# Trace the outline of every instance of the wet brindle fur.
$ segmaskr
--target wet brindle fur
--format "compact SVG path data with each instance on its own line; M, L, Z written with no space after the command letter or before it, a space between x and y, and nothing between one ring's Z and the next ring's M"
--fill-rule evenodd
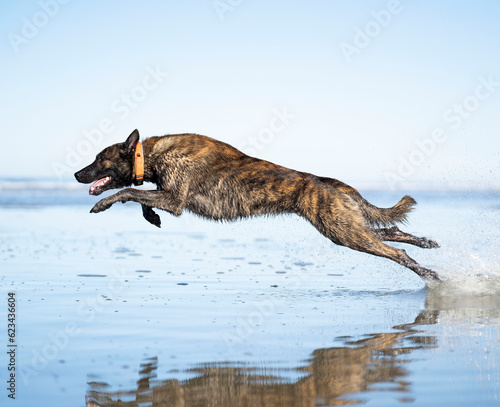
M381 241L403 242L425 248L440 247L434 240L417 237L400 231L394 224L406 221L408 212L412 210L416 203L410 196L404 196L393 208L379 208L370 204L353 188L337 180L318 176L293 170L249 156L227 144L208 137L194 134L181 134L147 138L143 143L145 170L144 179L157 185L157 190L151 191L127 188L101 200L90 211L96 213L109 209L116 202L134 201L142 204L144 218L160 228L160 218L152 208L162 209L178 217L185 209L204 217L216 220L232 220L256 215L291 213L304 217L316 227L318 231L335 243L359 251L388 258L412 270L424 279L440 280L436 273L419 265L402 250L385 244ZM84 184L108 177L103 186L91 187L91 194L98 195L107 189L127 187L134 183L134 154L136 145L139 140L139 134L136 129L125 142L108 147L98 154L93 163L75 174L76 179Z

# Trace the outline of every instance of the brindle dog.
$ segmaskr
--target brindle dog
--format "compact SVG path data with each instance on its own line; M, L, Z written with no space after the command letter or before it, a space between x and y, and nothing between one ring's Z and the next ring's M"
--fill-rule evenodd
M157 185L157 190L150 191L127 188L101 200L90 211L96 213L109 209L116 202L134 201L142 204L144 218L160 228L160 218L152 208L162 209L178 217L185 209L204 217L216 220L233 220L256 215L291 213L304 217L315 226L317 230L336 244L374 255L388 258L412 270L424 279L440 280L435 272L421 266L402 250L386 245L381 241L391 241L407 243L424 248L440 247L435 241L401 232L394 224L404 222L416 203L410 196L404 196L393 208L378 208L366 201L357 190L337 180L297 171L246 155L228 144L211 138L195 134L179 134L147 138L143 143L144 165L144 180ZM84 184L94 182L89 193L96 196L109 189L126 187L134 184L134 161L136 145L139 141L139 134L136 129L124 143L114 144L100 152L93 163L75 174L76 179Z

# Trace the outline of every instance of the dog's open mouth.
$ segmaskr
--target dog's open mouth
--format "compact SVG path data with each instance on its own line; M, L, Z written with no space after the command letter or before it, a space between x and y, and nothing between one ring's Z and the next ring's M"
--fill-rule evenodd
M89 189L89 194L92 195L96 195L100 193L104 186L105 186L110 183L111 179L110 175L105 177L98 180L91 185Z

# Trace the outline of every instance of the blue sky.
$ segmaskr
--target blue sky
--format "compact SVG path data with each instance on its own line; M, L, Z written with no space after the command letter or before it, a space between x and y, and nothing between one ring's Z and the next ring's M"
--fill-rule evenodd
M500 3L493 1L295 1L203 0L183 1L113 1L44 0L1 3L0 8L0 46L2 91L0 97L3 137L2 177L39 177L64 179L93 160L95 154L107 145L122 141L136 127L143 137L180 132L196 132L226 141L249 153L289 167L339 179L356 186L406 189L418 186L500 188Z

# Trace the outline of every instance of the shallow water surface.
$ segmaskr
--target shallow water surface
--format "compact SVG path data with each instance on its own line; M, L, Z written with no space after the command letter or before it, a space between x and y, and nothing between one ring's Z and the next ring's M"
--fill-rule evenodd
M138 204L116 205L105 213L94 215L87 213L96 200L81 189L54 191L31 185L20 194L11 186L0 191L0 290L5 299L10 291L16 295L17 353L15 406L307 406L349 405L496 406L500 401L500 262L498 256L500 195L496 193L413 193L419 204L404 230L437 239L443 247L433 250L405 247L410 257L439 272L445 283L428 289L411 271L385 260L333 245L298 217L261 218L226 224L207 222L188 214L176 219L163 212L161 230L143 221ZM377 206L392 206L401 195L387 192L369 192L363 194ZM0 358L1 378L7 377L7 358ZM0 328L4 344L7 338L6 322ZM6 320L6 306L0 312Z

